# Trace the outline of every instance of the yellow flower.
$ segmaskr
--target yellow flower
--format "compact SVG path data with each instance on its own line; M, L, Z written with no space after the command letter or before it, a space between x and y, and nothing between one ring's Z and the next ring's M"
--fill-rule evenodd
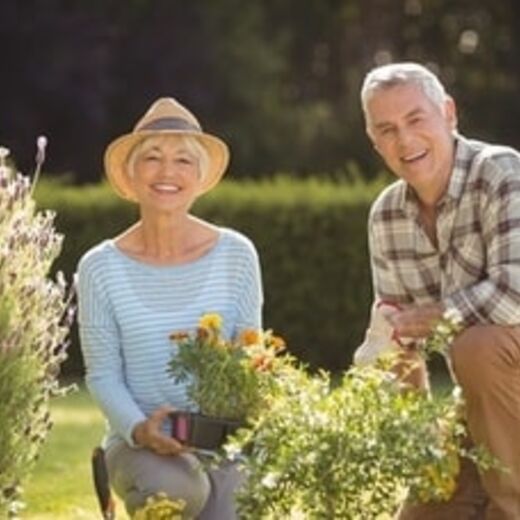
M244 329L240 334L238 340L239 344L245 346L249 346L259 344L262 340L262 335L260 331L253 329Z
M169 499L165 493L158 493L157 495L147 498L146 504L141 508L137 510L133 516L133 520L159 520L163 519L176 520L182 520L182 513L185 509L186 503L183 499L173 500Z
M207 313L202 316L199 320L199 326L206 329L216 330L220 330L222 326L222 318L219 314L215 313Z

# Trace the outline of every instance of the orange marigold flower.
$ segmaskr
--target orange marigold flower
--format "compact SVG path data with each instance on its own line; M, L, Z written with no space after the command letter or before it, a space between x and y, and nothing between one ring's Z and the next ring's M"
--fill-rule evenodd
M201 340L206 339L209 337L209 332L207 328L202 327L198 327L196 330L196 335L197 339Z
M270 344L275 350L280 351L286 348L286 344L283 338L279 336L272 336L270 342Z
M239 342L241 345L248 346L258 344L262 341L262 335L260 331L253 329L246 329L240 332L239 338Z
M263 372L268 371L272 368L273 362L273 358L262 354L252 357L251 360L251 364L254 369Z
M169 337L170 340L173 341L177 342L185 340L189 338L189 334L187 332L183 331L177 331L172 333L171 333Z

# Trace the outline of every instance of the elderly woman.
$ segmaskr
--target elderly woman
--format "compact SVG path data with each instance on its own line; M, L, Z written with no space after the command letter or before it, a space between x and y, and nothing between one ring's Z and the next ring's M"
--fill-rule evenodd
M105 240L84 254L78 266L80 339L86 366L86 382L91 393L108 420L109 430L104 442L111 484L131 515L146 502L147 497L163 492L173 500L184 499L186 518L230 520L235 517L233 494L240 479L238 471L231 465L208 471L203 470L197 456L168 433L169 414L174 410L192 409L183 383L176 383L167 375L167 366L173 352L168 336L172 331L194 329L202 313L217 312L223 317L225 335L232 338L240 329L261 326L262 293L258 257L253 244L240 233L208 223L190 214L190 208L198 196L214 187L224 174L229 158L228 148L222 140L203 131L193 114L171 97L156 101L131 132L117 139L109 145L105 155L106 174L117 195L139 204L140 220L117 237Z

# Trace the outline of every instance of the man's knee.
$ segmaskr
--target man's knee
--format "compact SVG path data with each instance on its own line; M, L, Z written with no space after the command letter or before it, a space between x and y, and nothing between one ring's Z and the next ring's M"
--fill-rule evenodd
M507 328L495 325L477 325L468 328L458 335L450 348L450 356L455 375L459 383L464 387L483 391L496 375L496 371L506 359Z

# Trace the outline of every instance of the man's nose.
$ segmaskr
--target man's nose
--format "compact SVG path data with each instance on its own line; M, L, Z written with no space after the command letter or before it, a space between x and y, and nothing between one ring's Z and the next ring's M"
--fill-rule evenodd
M404 148L409 145L412 140L413 136L413 134L410 130L405 127L398 129L397 134L397 141L400 147Z

